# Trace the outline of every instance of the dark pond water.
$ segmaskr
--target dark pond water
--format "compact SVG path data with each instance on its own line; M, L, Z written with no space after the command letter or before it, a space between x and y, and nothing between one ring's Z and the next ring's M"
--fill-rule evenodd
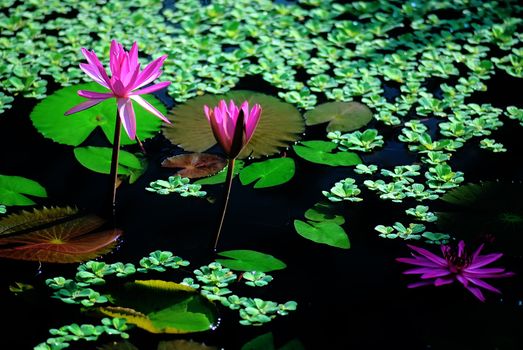
M297 311L261 327L240 327L236 314L220 308L222 322L215 331L185 337L228 349L238 349L251 338L272 331L278 346L297 337L307 349L523 349L522 253L504 256L503 265L518 274L514 278L495 281L503 292L502 296L489 293L487 303L480 303L458 285L436 288L406 289L409 280L401 274L404 267L394 261L396 257L409 254L405 242L380 239L373 229L376 224L404 220L403 207L379 200L374 193L364 192L364 203L342 206L347 221L344 226L351 240L351 250L342 250L314 243L300 237L293 228L293 221L322 198L321 191L347 176L359 177L349 168L333 168L309 163L288 152L297 162L297 173L289 183L275 188L256 190L235 180L219 249L253 249L274 255L287 263L287 269L272 273L275 278L270 287L258 292L260 297L278 301L297 300ZM205 199L184 199L175 195L163 196L147 193L144 189L150 181L167 177L171 173L159 166L161 159L182 152L159 135L145 143L149 160L148 170L133 186L124 185L118 190L117 225L125 232L119 248L102 259L108 262L124 261L137 263L140 258L157 249L170 250L190 261L193 268L209 263L214 257L209 248L218 220L223 185L207 186L209 197L218 199L213 203ZM49 198L41 201L41 205L76 206L88 212L101 212L101 203L107 198L108 177L88 171L75 161L72 148L56 144L35 132L27 115L36 101L17 98L12 109L0 118L0 173L27 177L38 181L48 190ZM82 314L76 305L69 306L51 298L44 284L45 279L59 275L72 276L77 267L0 260L1 277L0 292L3 320L0 342L1 349L29 349L48 338L48 329L75 322L93 323L94 319ZM509 152L500 155L481 150L473 144L458 151L451 162L453 168L464 172L468 183L483 180L523 181L521 129L516 122L507 122L492 136L507 147ZM489 92L474 96L478 100L504 106L520 102L521 83L503 74L489 81ZM385 167L412 163L414 159L402 143L388 141L383 150L364 157L366 162ZM131 332L131 341L141 349L155 349L158 340L177 338L169 335L157 336L136 329ZM30 298L13 296L6 287L17 280L37 286L37 292ZM323 127L307 129L306 139L324 138ZM383 130L386 140L393 140L400 129ZM253 80L241 82L240 88L261 86ZM443 202L435 202L430 208L437 211L448 207ZM92 344L72 344L74 349L93 349ZM506 247L494 242L487 249L504 251ZM94 135L88 142L93 145L102 140L101 135Z

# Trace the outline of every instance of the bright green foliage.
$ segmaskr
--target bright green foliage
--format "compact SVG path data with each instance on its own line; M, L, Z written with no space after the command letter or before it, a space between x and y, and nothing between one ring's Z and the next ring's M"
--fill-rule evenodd
M427 183L429 187L433 190L438 193L443 193L447 190L459 186L460 183L464 181L463 173L458 171L459 172L454 172L449 165L445 164L439 164L434 167L429 168L429 171L424 174L427 179Z
M330 201L335 202L345 201L356 202L362 201L363 199L357 196L362 192L355 183L355 180L351 178L347 178L339 182L335 183L334 187L330 191L322 191L323 195L327 197Z
M0 175L0 195L1 201L4 206L26 206L36 204L33 200L27 197L26 195L38 197L47 197L47 193L44 187L42 187L38 182L23 177L15 176Z
M297 303L293 301L290 301L284 304L280 304L271 301L267 301L257 298L252 299L250 298L242 298L241 302L242 308L239 309L241 319L240 324L245 325L253 325L258 326L263 324L269 322L278 315L287 315L289 311L296 311Z
M239 177L242 184L245 186L255 181L254 188L262 188L276 186L288 182L294 176L295 170L295 164L293 158L275 158L264 161L254 163L242 169Z
M361 163L361 159L356 153L348 152L341 152L331 153L337 147L331 142L317 140L319 141L304 141L297 145L294 145L293 148L297 155L304 159L314 163L323 164L333 166L350 166Z
M294 226L297 232L303 237L318 243L323 243L335 247L346 249L350 249L350 242L343 228L339 225L331 221L324 221L316 222L310 221L306 222L299 220L294 220Z
M169 176L168 181L162 180L157 180L150 183L146 190L152 192L162 195L166 195L172 193L177 193L183 197L203 197L208 193L200 190L202 186L199 184L190 184L190 179L186 178L177 175L175 176Z
M358 129L369 123L372 119L372 111L366 106L357 102L330 102L319 105L313 110L305 113L306 125L314 125L328 122L327 129L328 132L335 131L346 132Z
M523 126L523 109L515 107L516 106L510 106L506 108L507 114L507 116L512 119L519 121L521 126Z
M491 151L495 153L506 152L507 150L502 143L497 143L495 140L486 138L480 141L480 148L486 149Z
M237 271L250 271L267 272L274 271L286 268L286 264L280 260L271 255L251 250L233 250L216 253L218 255L229 259L216 259L217 262L224 266Z
M136 269L140 272L144 272L153 271L162 272L166 271L166 267L174 269L179 269L177 268L188 266L189 262L177 256L173 255L173 253L168 251L157 251L150 253L149 257L145 257L140 260L140 264L141 268Z
M112 148L88 146L89 147L80 147L74 149L74 153L77 160L85 167L95 172L106 174L110 173L112 154ZM120 150L118 160L118 175L127 176L129 177L131 183L135 182L145 170L146 164L144 160L139 158L133 154L122 150Z
M30 117L36 129L45 137L59 143L74 146L80 146L97 127L101 128L109 142L113 143L117 104L115 99L110 99L71 116L64 116L64 112L87 99L77 95L77 90L86 90L102 92L108 91L96 83L92 83L82 84L60 89L37 104L31 113ZM151 115L135 102L135 110L137 126L137 135L142 140L154 136L161 126L161 120ZM146 100L162 113L166 113L166 108L161 102L150 95L142 95ZM130 140L126 133L122 133L121 140L121 145L128 145L136 142Z
M413 216L418 220L420 221L429 222L433 222L437 220L437 216L432 212L429 211L429 206L418 205L414 208L410 208L406 210L405 209L406 214Z
M242 277L246 280L245 284L252 287L263 287L267 285L273 280L272 276L266 274L262 272L256 271L248 271L250 272L245 272Z
M52 329L48 332L55 337L47 339L47 341L36 346L33 350L57 350L69 347L71 342L82 340L85 341L96 341L102 334L113 335L119 335L121 338L126 339L130 336L125 332L128 328L125 319L117 318L103 318L100 325L83 324L79 325L75 323L64 326L58 329Z
M378 169L378 167L377 166L372 164L368 165L362 164L357 164L354 170L357 174L373 175Z
M425 226L421 224L409 224L408 227L404 226L401 222L397 222L391 226L387 226L379 225L374 228L380 233L380 237L392 239L399 238L409 240L413 239L418 241L421 237L419 234L425 230Z
M8 211L7 210L5 205L0 205L0 214L4 214Z
M382 147L384 143L383 136L379 135L377 129L368 129L363 132L359 131L352 132L354 133L343 134L339 131L329 132L326 137L332 140L331 141L338 145L338 148L343 151L350 150L366 152L370 152L378 147Z

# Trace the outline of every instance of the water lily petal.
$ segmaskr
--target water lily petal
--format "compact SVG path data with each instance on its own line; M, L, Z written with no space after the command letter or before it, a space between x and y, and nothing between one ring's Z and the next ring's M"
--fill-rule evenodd
M493 253L491 254L484 255L482 256L478 256L474 259L473 260L470 266L471 269L479 268L495 261L502 257L504 255L501 253Z
M428 267L439 268L441 268L441 265L435 263L427 259L423 258L422 259L418 258L396 258L396 261L413 265Z
M151 82L161 75L160 69L167 56L163 55L152 62L146 66L144 70L140 73L136 82L136 86L133 88L139 88Z
M485 298L483 294L479 288L474 287L470 285L465 288L470 291L473 295L481 301L484 302L485 300Z
M447 261L444 259L425 249L418 247L410 245L408 245L409 248L415 251L430 260L442 266L447 266Z
M82 90L78 90L77 94L80 96L91 99L107 99L115 96L111 93L101 93L92 91Z
M156 116L165 122L169 124L171 124L171 123L164 115L148 102L144 99L142 97L135 95L130 96L130 98L138 103L145 109L152 114Z
M135 115L131 99L129 98L118 98L117 101L118 108L118 112L125 130L131 140L134 140L136 136L136 122Z
M92 107L104 101L106 99L90 99L75 106L64 113L64 115L70 115L78 112Z
M96 82L106 88L110 89L109 85L106 82L100 73L99 69L98 68L91 65L84 63L82 63L79 65L82 70L83 71Z
M454 282L454 278L450 277L446 277L448 278L436 278L434 282L434 285L437 287L444 285L450 284Z
M496 293L501 294L501 291L488 283L480 279L468 278L469 281L475 284L480 287L484 288L488 290Z
M171 82L167 81L165 82L161 82L147 87L133 92L132 95L137 95L146 94L163 89L171 84Z

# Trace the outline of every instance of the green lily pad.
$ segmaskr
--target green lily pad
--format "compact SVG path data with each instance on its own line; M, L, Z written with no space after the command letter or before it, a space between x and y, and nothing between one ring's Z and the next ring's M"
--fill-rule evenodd
M298 145L294 145L293 148L297 155L306 160L315 163L333 166L350 166L360 164L362 163L361 158L355 153L343 151L341 152L331 153L337 146L333 142L316 140L314 141L306 141L302 142Z
M293 105L283 102L275 97L252 91L239 90L229 92L223 95L203 95L195 98L175 107L168 116L173 124L163 126L163 133L171 142L187 151L202 152L214 146L216 142L210 126L204 114L204 105L215 107L221 99L234 100L238 105L248 100L251 107L255 103L260 104L263 111L257 127L249 143L240 154L239 158L245 158L249 156L256 158L277 153L280 149L286 147L298 139L305 129L304 122L299 112Z
M112 154L112 148L88 146L86 147L75 148L74 153L77 160L85 167L95 172L106 174L110 173L111 160ZM134 182L143 173L145 166L145 162L141 160L133 154L120 149L118 163L118 175L126 175L130 176L130 183Z
M345 223L344 216L336 214L335 210L333 205L326 203L321 202L315 204L312 208L307 210L304 215L309 220L318 222L327 221L331 221L336 224L341 225Z
M299 220L294 220L294 226L297 232L303 237L318 243L326 244L335 247L346 249L350 249L350 243L347 235L342 227L334 222L330 221L314 222L310 221L306 222Z
M364 104L357 102L329 102L317 106L316 108L309 112L305 113L304 117L306 121L306 125L314 125L329 122L326 128L328 132L337 131L346 132L358 129L369 123L372 119L372 111Z
M240 180L243 185L247 185L255 181L254 188L262 188L276 186L287 182L294 176L295 170L295 164L293 158L277 158L255 163L254 163L241 170L240 175Z
M26 195L38 197L47 197L47 193L44 187L41 186L38 182L19 176L14 176L0 175L0 204L8 206L26 206L36 204L33 200L27 197Z
M251 250L233 250L217 253L220 256L231 259L216 259L217 262L233 270L244 271L248 271L269 272L286 268L286 264L280 260L271 255Z
M210 185L224 183L226 179L227 167L227 165L225 168L215 175L195 181L194 184L206 185ZM240 160L236 160L234 166L233 176L234 176L238 175L243 168L244 166L244 161Z
M213 304L190 287L172 282L154 280L138 281L125 284L124 288L120 288L110 293L118 306L102 307L98 310L104 314L114 317L126 318L127 322L152 333L160 333L179 334L205 331L212 328L217 319Z
M36 129L45 137L62 144L77 146L81 144L97 127L101 127L108 140L112 143L114 136L116 109L116 100L112 98L86 110L64 117L65 112L79 103L86 101L86 99L77 95L77 90L86 90L102 92L108 91L96 83L87 83L64 88L57 91L37 104L31 113L30 117ZM154 136L160 128L162 121L148 112L135 102L134 107L136 116L137 132L138 137L142 140ZM145 99L165 115L166 109L163 104L151 95L142 95ZM126 133L122 130L121 145L133 144L135 141L130 140Z

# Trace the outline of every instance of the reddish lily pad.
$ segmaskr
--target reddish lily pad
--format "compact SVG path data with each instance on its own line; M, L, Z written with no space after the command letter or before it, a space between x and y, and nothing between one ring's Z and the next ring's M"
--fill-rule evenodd
M183 154L170 157L166 159L161 163L162 167L173 168L184 168L175 173L177 175L189 178L200 178L210 176L215 174L222 170L227 165L227 161L223 158L216 155L201 153L193 153L189 154Z
M31 212L27 211L11 215L0 221L0 238L0 253L0 257L20 260L59 263L74 263L93 259L112 250L116 246L117 240L121 236L121 231L116 229L92 233L98 228L104 224L104 220L94 215L79 216L77 209L67 208L45 208Z
M204 114L203 105L216 106L221 99L234 100L237 104L247 100L251 106L256 103L260 104L263 110L257 127L252 138L240 154L238 158L245 158L251 156L255 158L278 153L281 148L287 147L299 138L305 129L304 121L300 113L293 105L286 103L275 97L252 91L239 90L229 92L223 95L205 95L197 97L175 107L168 115L171 125L163 125L163 135L172 142L187 151L202 152L210 148L216 144L211 128Z

